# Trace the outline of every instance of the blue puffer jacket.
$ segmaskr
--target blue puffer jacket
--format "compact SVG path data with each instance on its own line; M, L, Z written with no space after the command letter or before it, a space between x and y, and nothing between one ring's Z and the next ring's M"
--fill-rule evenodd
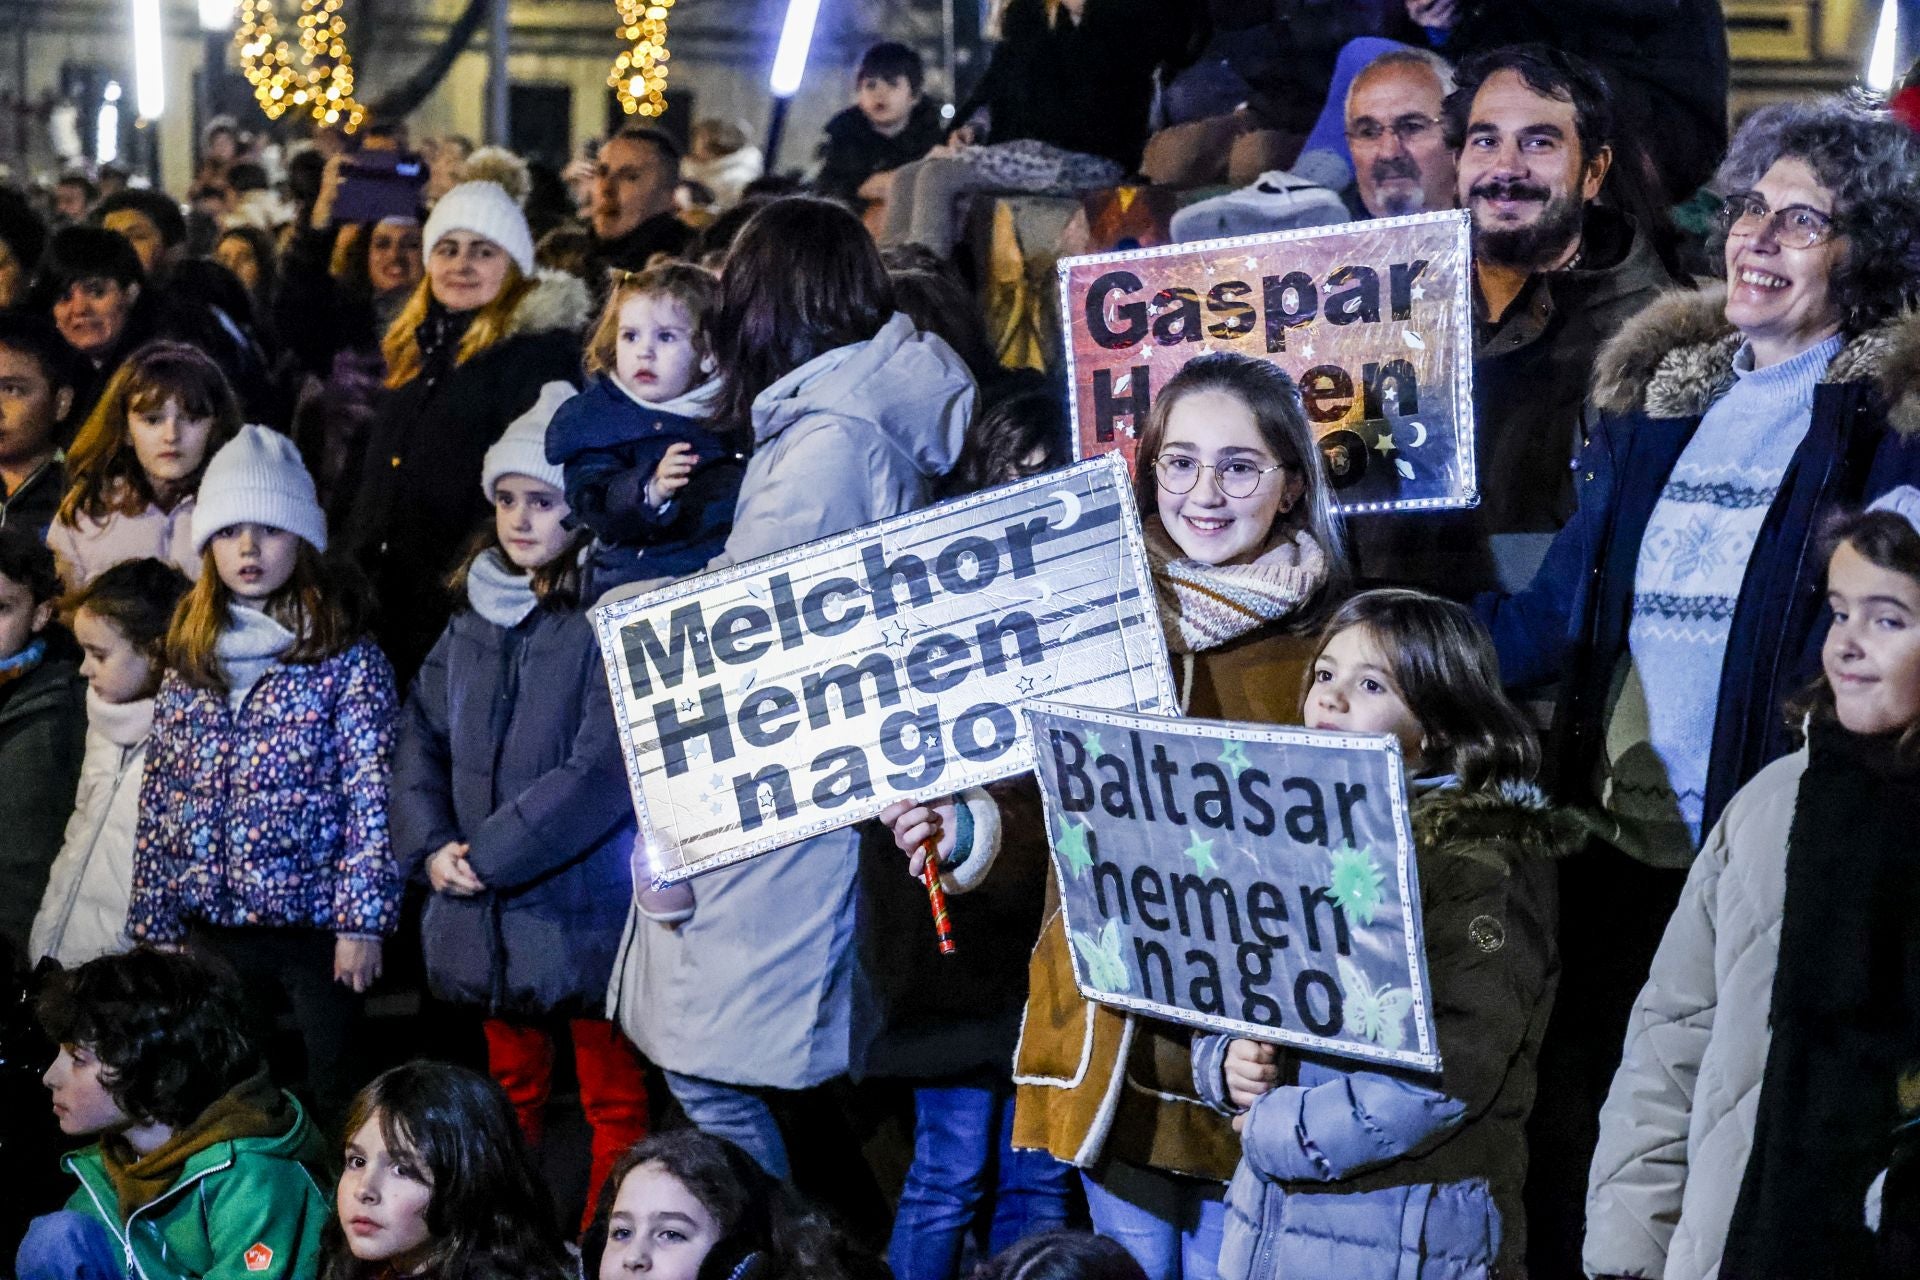
M343 935L384 936L396 923L401 881L392 856L388 826L388 785L396 698L392 668L372 640L363 638L338 654L313 664L275 664L252 688L236 713L222 691L196 688L169 671L157 696L137 826L129 931L138 941L181 941L189 919L216 925L312 927Z
M536 608L513 628L501 627L468 608L454 616L416 678L403 715L395 767L394 834L402 865L415 870L448 840L469 842L469 865L489 891L469 898L432 894L423 919L423 943L431 988L440 998L483 1006L492 1014L600 1013L629 904L633 809L598 647L585 613Z
M1282 1053L1283 1083L1257 1099L1245 1117L1242 1158L1229 1190L1219 1275L1225 1280L1295 1280L1302 1277L1338 1277L1342 1280L1483 1280L1514 1273L1525 1253L1522 1189L1527 1171L1524 1126L1535 1093L1535 1063L1557 980L1555 858L1577 843L1577 834L1536 789L1525 785L1468 792L1452 787L1432 791L1415 806L1413 817L1430 993L1443 1067L1440 1077L1350 1065L1328 1056ZM1222 1071L1228 1036L1196 1036L1193 1053L1196 1087L1209 1105L1230 1113Z

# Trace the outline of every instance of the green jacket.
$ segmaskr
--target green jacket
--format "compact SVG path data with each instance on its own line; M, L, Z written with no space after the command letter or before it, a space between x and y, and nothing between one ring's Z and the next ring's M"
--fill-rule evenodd
M61 1163L81 1184L65 1207L96 1219L106 1226L124 1253L126 1280L314 1280L319 1270L322 1228L331 1210L330 1199L313 1172L325 1164L321 1136L292 1099L296 1122L280 1137L219 1140L188 1157L182 1175L163 1195L138 1208L123 1222L99 1143L67 1155Z

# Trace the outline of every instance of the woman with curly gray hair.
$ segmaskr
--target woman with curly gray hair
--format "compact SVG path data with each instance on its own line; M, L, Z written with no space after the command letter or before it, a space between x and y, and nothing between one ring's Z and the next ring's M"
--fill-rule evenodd
M1529 1205L1538 1238L1579 1240L1587 1164L1634 1000L1700 843L1738 787L1793 746L1781 707L1818 672L1825 618L1815 531L1824 513L1920 480L1920 322L1905 310L1916 286L1916 229L1920 229L1920 141L1885 113L1830 99L1763 109L1742 127L1719 176L1726 204L1715 243L1726 280L1705 290L1666 294L1621 329L1595 362L1590 429L1576 468L1577 509L1526 591L1481 601L1509 686L1522 691L1558 684L1553 750L1561 799L1598 809L1606 835L1562 865L1562 896L1584 906L1563 916L1559 1005L1542 1054ZM1711 1225L1682 1237L1690 1256L1668 1258L1683 1190L1696 1213L1702 1177L1739 1186L1740 1167L1687 1170L1676 1158L1688 1134L1682 1106L1676 1133L1659 1134L1675 1116L1633 1116L1634 1133L1610 1136L1611 1165L1594 1167L1584 1257L1589 1274L1711 1276L1721 1246Z

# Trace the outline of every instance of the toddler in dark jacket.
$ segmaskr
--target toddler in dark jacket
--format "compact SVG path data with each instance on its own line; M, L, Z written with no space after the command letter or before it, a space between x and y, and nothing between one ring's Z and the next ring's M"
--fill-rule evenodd
M584 571L582 599L591 604L612 589L638 583L660 583L700 571L725 547L745 460L708 421L719 391L706 325L717 297L718 281L709 271L677 261L637 273L617 272L587 349L588 387L555 412L544 442L547 462L564 468L566 498L575 520L595 534Z

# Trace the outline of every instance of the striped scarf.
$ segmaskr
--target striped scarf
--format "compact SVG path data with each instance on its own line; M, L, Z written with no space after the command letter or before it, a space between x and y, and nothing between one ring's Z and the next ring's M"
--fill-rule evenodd
M1145 521L1145 536L1160 618L1169 649L1175 653L1201 653L1238 638L1266 624L1290 616L1325 584L1329 573L1325 552L1304 529L1268 549L1251 564L1214 566L1183 557L1155 515Z

